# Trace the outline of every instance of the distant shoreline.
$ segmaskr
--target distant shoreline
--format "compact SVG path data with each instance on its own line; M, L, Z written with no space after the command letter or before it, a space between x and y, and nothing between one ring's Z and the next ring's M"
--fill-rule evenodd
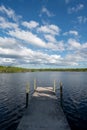
M0 73L12 73L25 72L34 72L39 71L37 72L46 71L60 71L67 72L65 71L72 72L87 72L87 68L45 68L35 69L37 68L33 69L35 68L30 69L29 67L29 69L27 68L13 67L9 66L0 66Z

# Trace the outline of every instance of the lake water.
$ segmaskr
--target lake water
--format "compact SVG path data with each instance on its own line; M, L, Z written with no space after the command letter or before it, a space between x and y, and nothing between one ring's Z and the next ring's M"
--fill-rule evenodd
M31 84L30 85L31 92L33 92L33 84L35 78L37 81L37 86L42 86L44 87L53 86L53 82L55 78L56 82L56 86L57 90L56 89L56 94L59 95L59 82L62 81L63 85L63 109L65 113L70 125L72 129L73 130L87 130L87 72L31 72L27 73L14 73L4 74L6 73L0 74L0 130L16 130L17 125L19 122L24 112L25 108L25 98L26 96L25 91L27 83Z

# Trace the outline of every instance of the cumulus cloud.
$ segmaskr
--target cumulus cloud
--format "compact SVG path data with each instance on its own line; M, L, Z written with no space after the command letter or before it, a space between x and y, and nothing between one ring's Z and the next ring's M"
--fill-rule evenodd
M34 51L30 49L23 46L19 46L17 49L15 45L14 48L4 48L0 47L0 53L1 63L6 63L10 64L8 63L12 64L14 61L14 65L15 63L18 64L22 64L20 63L25 64L33 64L37 65L36 64L40 65L44 64L42 65L53 64L58 64L61 59L62 59L60 55L50 55L42 52L36 51Z
M37 22L32 20L30 21L26 21L22 20L18 23L17 24L17 19L18 17L13 10L4 6L0 6L0 12L8 16L9 17L0 16L0 34L1 32L0 39L0 64L3 65L11 65L25 66L25 67L30 65L36 67L36 65L39 66L44 65L42 66L46 67L50 65L55 66L75 66L79 65L82 60L86 65L87 53L87 43L81 43L76 40L77 39L69 38L67 41L67 43L63 42L65 41L63 40L58 41L57 36L62 36L60 35L61 29L56 25L52 24L48 24L40 25L41 24ZM65 32L65 35L73 36L77 36L79 35L77 31L75 30L71 30L67 32ZM78 17L79 22L86 22L86 18L85 17L83 21L83 17ZM45 9L44 8L43 13L47 13ZM77 11L79 11L82 7L80 6ZM61 53L61 51L64 51L64 53ZM3 37L3 33L4 31L4 35ZM46 49L47 51L44 50ZM22 24L22 28L21 26ZM36 51L35 49L36 47Z
M46 43L41 39L39 37L38 38L36 34L35 36L32 32L21 30L17 30L13 31L9 31L9 35L10 35L19 39L24 40L24 41L29 43L30 44L36 45L42 47L46 47Z
M29 44L30 44L34 46L35 44L35 46L49 49L54 50L59 50L61 48L61 50L64 50L60 47L61 46L60 43L58 47L58 45L55 44L56 38L55 40L55 35L59 35L61 29L57 26L53 24L49 25L51 24L40 26L39 27L39 23L35 21L32 20L28 22L26 21L21 21L20 25L18 22L17 24L16 21L12 22L8 19L1 16L0 19L0 28L4 30L3 31L7 34L5 35L9 35L9 37L13 37L13 39L19 39L20 41L21 42L26 44L24 45ZM13 18L11 19L15 20L13 16L15 16L16 19L16 17L15 11L11 10L13 9L7 8L5 6L1 6L0 11L7 14L9 18ZM33 34L32 30L28 31L30 30L22 29L20 27L21 24L22 25L30 29L33 29L34 28L36 32L34 33ZM7 42L10 42L11 38L7 39L9 38L5 39L7 38L2 39L4 38L0 39L4 41L7 40ZM40 35L40 32L42 36L43 34L44 39L43 39L38 36L38 32ZM3 44L3 48L5 45ZM11 16L8 15L11 14ZM0 43L2 44L2 43L4 42ZM11 13L12 12L14 13Z
M31 65L37 65L35 64L40 65L58 65L62 62L62 58L60 55L52 54L54 55L50 54L52 55L42 52L38 51L34 51L31 49L24 46L26 45L21 44L21 43L20 41L19 43L17 39L5 37L5 38L0 37L0 57L1 61L0 61L1 63L0 64L9 65L28 65L26 64ZM53 49L54 45L53 45L49 43L48 45L50 49L51 45Z
M68 12L69 14L80 11L81 10L85 7L84 6L83 4L78 4L78 5L74 7L68 8Z
M63 60L65 60L65 64L69 65L70 66L78 66L79 65L78 61L80 61L78 60L82 58L80 57L75 54L68 54L70 55L66 55L65 59Z
M0 56L0 65L9 66L13 66L11 65L15 66L16 65L16 61L14 59L10 58L1 58Z
M23 41L28 44L31 44L38 47L45 48L53 50L59 50L62 51L63 49L64 48L60 45L63 44L61 41L57 43L59 44L55 44L51 42L53 41L46 42L40 38L36 35L28 31L20 30L16 30L14 31L9 31L9 33L8 34L13 37ZM61 50L60 49L61 47Z
M42 26L37 29L40 33L41 32L48 34L55 35L59 35L61 30L58 26L52 24L50 25L46 25Z
M80 65L84 63L86 66L87 64L87 43L84 43L82 44L78 42L74 39L69 39L68 43L69 45L68 44L68 49L73 50L73 51L72 55L71 53L66 56L65 59L68 59L69 62L74 61L74 63L75 63L80 66Z
M0 47L5 48L11 48L9 49L16 47L18 47L19 44L17 44L18 42L16 39L7 37L0 37Z
M15 52L14 56L12 51L11 53L10 51L10 55L9 53L7 54L7 52L5 57L5 53L3 57L3 61L5 64L9 64L16 65L14 64L21 66L21 64L24 65L28 65L28 66L32 65L30 66L34 65L34 67L36 67L40 65L41 67L42 65L46 67L47 66L51 65L52 66L78 66L79 64L79 62L84 61L85 63L85 60L82 55L81 55L77 53L67 55L65 56L67 57L63 58L59 55L51 55L44 53L30 50L28 47L28 49L26 48L20 48L22 49L18 51L20 52ZM6 52L6 50L2 51L5 52ZM1 62L2 64L2 60L0 60ZM6 57L7 56L7 59Z
M42 66L41 65L47 66L51 65L56 66L75 66L79 65L79 60L80 62L82 61L86 62L87 50L86 52L87 48L87 43L82 44L82 45L74 39L69 39L68 42L68 50L74 50L72 55L71 53L63 57L60 56L62 55L54 54L49 54L45 52L46 53L39 51L33 50L24 46L25 45L21 44L21 41L20 44L16 38L16 40L11 38L5 38L7 37L3 38L0 38L0 40L2 44L0 44L0 64L9 65L19 65L17 66L26 65L24 66L30 65L34 65L35 68L37 64L38 65ZM3 46L3 44L5 45L7 46Z
M52 35L46 34L48 35L45 34L44 36L47 41L55 43L56 41L55 37Z
M76 49L80 49L81 48L81 44L74 39L68 39L68 45L69 49L73 50Z
M22 25L30 29L35 28L39 25L39 23L35 21L32 21L28 22L24 21L23 23L22 21Z

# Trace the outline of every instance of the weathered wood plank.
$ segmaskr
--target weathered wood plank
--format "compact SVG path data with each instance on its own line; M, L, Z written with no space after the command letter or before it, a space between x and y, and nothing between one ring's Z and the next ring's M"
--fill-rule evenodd
M29 104L29 106L26 110L24 115L20 122L18 127L17 130L70 130L70 128L67 121L62 109L58 100L54 92L53 93L53 88L51 87L38 87L34 93L31 100Z

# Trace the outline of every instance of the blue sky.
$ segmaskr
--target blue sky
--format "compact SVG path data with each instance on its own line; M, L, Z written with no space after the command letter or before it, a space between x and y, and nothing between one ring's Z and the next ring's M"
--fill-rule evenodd
M32 68L82 68L87 68L87 14L87 0L33 0L0 0L0 65L12 66L16 66Z

